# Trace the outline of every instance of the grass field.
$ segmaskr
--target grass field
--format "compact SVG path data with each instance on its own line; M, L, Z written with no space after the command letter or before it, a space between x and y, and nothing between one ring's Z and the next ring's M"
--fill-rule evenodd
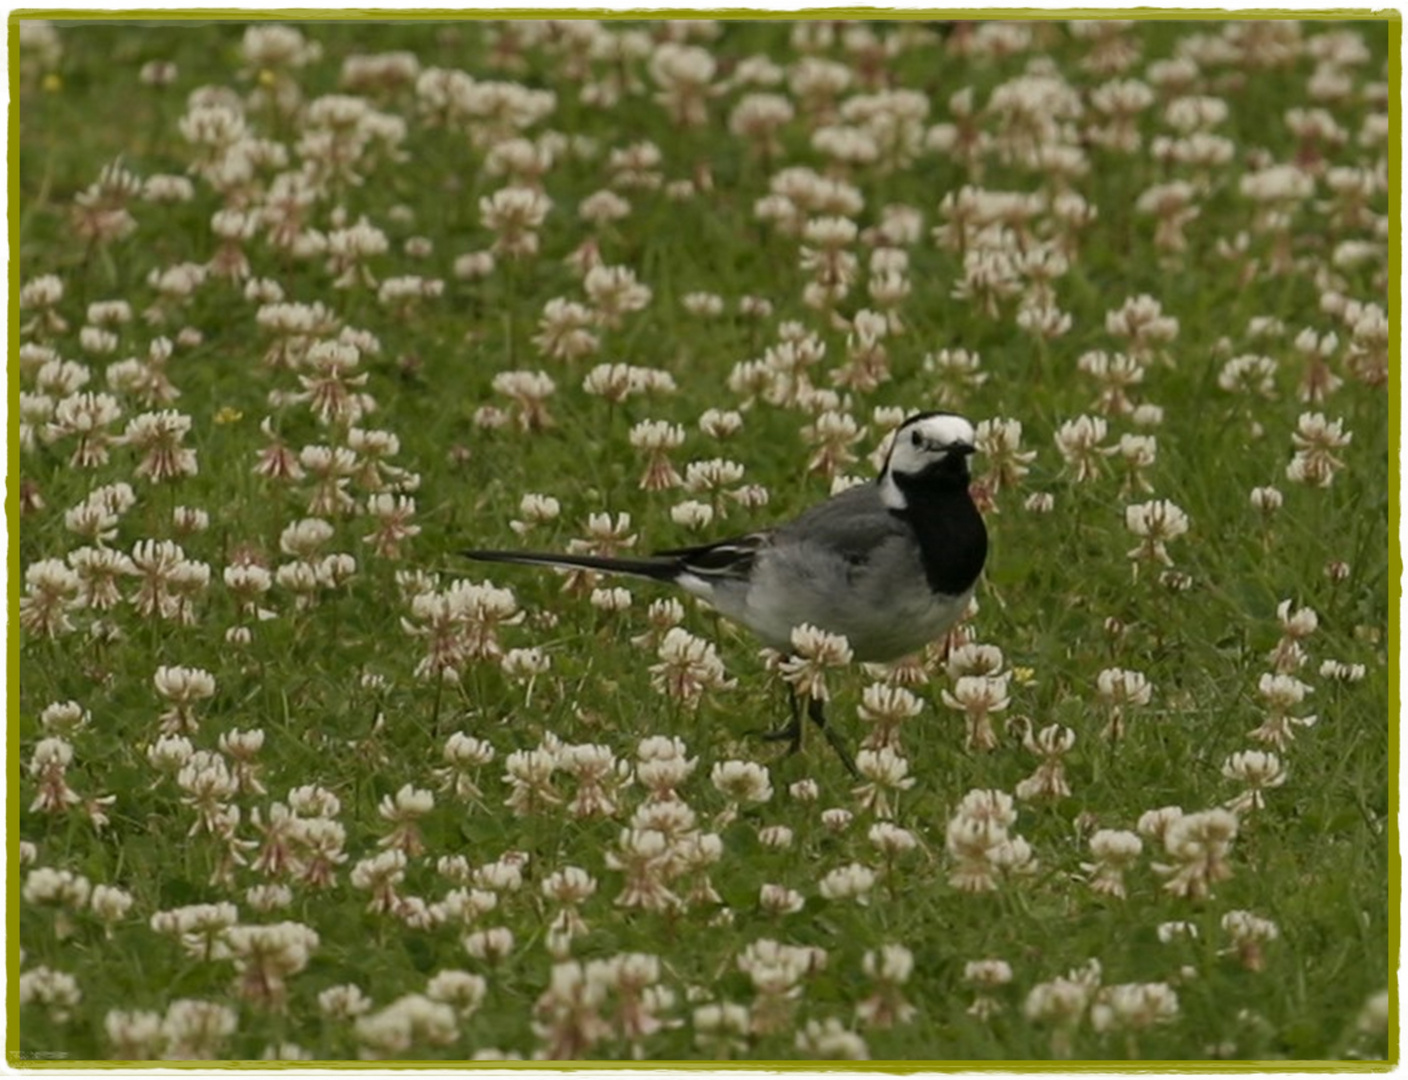
M1395 1060L1392 818L1396 477L1390 475L1390 110L1399 27L1382 22L896 23L18 23L18 313L10 496L20 570L16 934L10 935L11 1059L398 1059ZM466 546L647 552L763 527L873 474L886 437L908 413L954 409L981 425L975 484L993 542L975 608L950 640L889 671L846 664L825 671L832 722L861 758L858 782L816 734L793 756L755 735L787 719L787 686L747 634L654 585L467 563Z

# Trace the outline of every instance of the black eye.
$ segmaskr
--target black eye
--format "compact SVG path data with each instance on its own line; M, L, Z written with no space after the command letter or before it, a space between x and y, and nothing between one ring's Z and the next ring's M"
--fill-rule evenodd
M922 437L918 431L911 431L911 443L913 447L917 448L923 445L923 441Z

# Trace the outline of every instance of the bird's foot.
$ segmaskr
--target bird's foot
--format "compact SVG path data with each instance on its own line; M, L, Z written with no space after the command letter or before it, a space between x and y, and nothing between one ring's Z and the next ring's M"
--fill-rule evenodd
M752 734L765 741L772 742L788 742L787 754L795 753L800 749L802 741L802 725L800 717L796 717L786 725L780 728L754 731Z
M853 758L841 737L827 725L819 703L813 703L808 712L811 719L816 723L822 734L835 752L850 775L856 779L862 778ZM793 755L801 749L803 736L803 722L801 716L795 716L788 724L778 729L756 731L751 734L768 742L787 742L786 755Z
M828 727L822 727L822 733L852 778L858 780L862 778L853 758L843 740L835 731Z
M833 728L827 724L822 701L812 698L807 705L808 716L814 722L833 749L852 778L860 779L861 775L844 741Z

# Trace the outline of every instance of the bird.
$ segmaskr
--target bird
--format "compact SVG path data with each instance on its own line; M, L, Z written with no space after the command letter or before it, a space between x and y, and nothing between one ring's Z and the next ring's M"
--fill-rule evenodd
M764 645L790 654L793 630L806 624L846 638L856 661L881 663L897 660L946 635L966 610L987 559L989 534L970 492L969 458L976 451L976 430L966 418L943 410L912 414L896 430L876 479L844 489L786 522L728 539L636 557L614 557L515 550L467 549L461 555L479 561L575 568L641 577L677 586L708 603L724 617L749 629ZM808 700L808 714L855 776L856 768L842 741L827 725L821 701ZM802 725L794 694L792 723L764 737L788 741L793 752L801 745Z

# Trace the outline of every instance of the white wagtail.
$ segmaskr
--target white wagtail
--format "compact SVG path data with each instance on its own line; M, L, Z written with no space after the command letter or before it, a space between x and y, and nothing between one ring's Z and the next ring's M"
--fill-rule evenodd
M773 649L790 652L792 631L805 623L846 638L859 662L893 662L946 634L964 613L986 559L988 533L969 492L968 456L975 451L975 430L967 419L943 411L912 415L897 430L877 480L842 491L785 523L728 540L632 558L493 550L464 550L469 558L509 563L542 564L628 574L676 584L750 630ZM808 712L853 773L855 769L842 743L826 725L820 701L810 700ZM800 742L801 722L795 711L792 724L766 737L789 740L794 751Z

